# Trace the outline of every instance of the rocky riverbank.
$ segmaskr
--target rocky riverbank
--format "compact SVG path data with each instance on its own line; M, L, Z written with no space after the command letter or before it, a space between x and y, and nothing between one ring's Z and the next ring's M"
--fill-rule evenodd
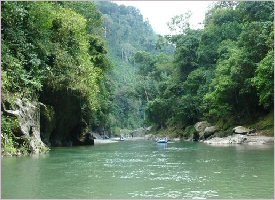
M196 131L192 136L193 141L194 140L203 142L207 144L219 145L220 144L253 144L257 145L266 144L270 144L274 143L274 137L266 136L261 135L260 132L255 129L251 129L243 126L238 126L234 127L231 131L229 130L223 133L223 131L218 129L218 128L205 121L195 123L194 127Z
M72 95L62 96L60 93L60 98L56 97L51 99L57 100L58 105L52 104L47 102L44 104L37 100L31 100L24 98L18 98L10 99L6 97L3 99L1 111L2 112L1 143L2 148L1 153L2 156L16 156L45 153L49 151L50 147L61 146L92 145L94 144L94 139L91 135L87 124L81 124L81 115L78 113L80 109L79 107L74 107L71 103L75 97Z
M254 145L269 144L273 144L274 142L274 137L263 136L259 136L253 135L255 136L247 135L235 134L230 136L224 137L216 137L203 141L204 143L209 144L215 145L232 144L247 144Z
M162 130L153 134L147 134L144 139L154 140L159 137L167 137L171 140L175 141L179 140L190 141L194 141L203 142L207 144L217 145L232 144L248 144L253 145L270 144L274 144L274 137L271 135L267 135L269 136L264 135L264 131L259 130L242 126L237 126L231 129L227 130L221 130L216 126L206 121L201 121L189 127L190 131L185 132L187 129L185 131L177 130ZM174 138L174 134L176 131L178 132Z

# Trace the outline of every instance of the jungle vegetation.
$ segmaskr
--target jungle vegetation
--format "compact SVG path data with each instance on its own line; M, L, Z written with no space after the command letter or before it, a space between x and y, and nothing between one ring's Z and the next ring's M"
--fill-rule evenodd
M172 18L168 25L176 33L172 35L160 36L155 33L148 21L144 20L138 9L109 2L2 2L2 35L1 39L2 67L2 144L13 144L6 148L14 148L16 144L8 141L14 141L14 133L19 126L14 120L3 112L3 108L11 106L15 98L24 98L43 102L56 97L55 94L73 95L80 110L80 123L90 130L97 132L119 133L119 129L135 129L139 127L152 125L157 130L172 128L179 130L179 135L189 130L191 125L203 119L218 125L222 129L227 129L233 125L255 123L267 115L273 117L274 87L273 77L274 69L274 4L271 0L263 2L216 2L206 14L203 29L191 29L189 22L190 12ZM80 124L80 130L85 129Z

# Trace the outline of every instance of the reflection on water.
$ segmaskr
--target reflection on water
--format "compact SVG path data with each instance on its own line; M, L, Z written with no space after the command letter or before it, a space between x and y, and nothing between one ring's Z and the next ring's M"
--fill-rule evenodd
M223 147L212 146L200 143L186 142L179 142L164 144L159 144L152 141L124 141L126 142L88 147L56 148L48 154L36 157L2 158L2 197L7 198L273 198L274 177L273 166L273 146L264 145L260 146L239 145Z
M156 144L158 148L158 150L166 150L168 145L167 143L156 143Z

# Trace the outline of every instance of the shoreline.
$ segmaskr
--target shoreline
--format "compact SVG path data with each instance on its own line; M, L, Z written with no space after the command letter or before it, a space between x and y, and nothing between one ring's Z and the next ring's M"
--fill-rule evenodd
M202 141L204 143L214 145L240 144L255 145L269 145L273 144L274 146L274 137L268 136L260 136L262 135L257 136L253 135L255 136L236 134L231 135L226 137L216 137Z
M246 135L238 134L234 134L232 135L231 135L223 137L217 137L219 136L212 137L205 139L197 141L198 142L200 142L211 145L228 145L235 144L254 145L274 145L274 136L254 135ZM195 141L190 138L186 139L187 138L168 138L172 141L181 141L192 142ZM157 135L152 135L148 134L150 135L145 136L145 139L150 140L154 140Z

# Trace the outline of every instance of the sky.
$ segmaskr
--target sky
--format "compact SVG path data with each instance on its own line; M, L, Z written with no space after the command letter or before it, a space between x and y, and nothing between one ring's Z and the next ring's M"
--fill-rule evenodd
M170 19L176 15L184 14L188 11L192 11L192 15L190 19L190 23L192 28L201 28L204 26L201 23L203 22L205 14L209 5L213 4L213 1L112 1L120 5L122 4L126 6L133 6L139 9L144 18L148 20L151 25L153 29L157 34L165 35L171 33L166 23L171 20Z

